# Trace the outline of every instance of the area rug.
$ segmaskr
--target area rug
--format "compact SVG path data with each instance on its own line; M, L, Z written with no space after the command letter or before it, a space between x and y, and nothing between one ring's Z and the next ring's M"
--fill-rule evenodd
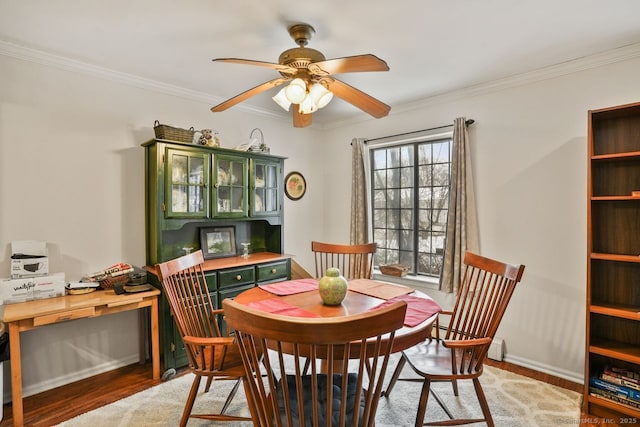
M537 426L542 427L579 425L581 394L499 369L486 366L481 380L496 426L501 427ZM81 415L58 425L64 427L178 426L183 407L193 378L192 373L178 377L114 403ZM397 383L390 398L381 398L376 420L377 427L401 427L414 425L421 384L402 381ZM470 381L461 381L459 385L459 398L452 395L450 383L437 383L433 385L455 416L472 417L481 416L481 411ZM216 382L208 393L204 393L203 380L193 413L210 412L219 408L230 386L229 381ZM243 392L240 390L228 412L234 414L249 416ZM429 397L426 420L441 420L447 417L434 399ZM227 427L250 427L251 423L224 423L191 419L187 427L223 425Z

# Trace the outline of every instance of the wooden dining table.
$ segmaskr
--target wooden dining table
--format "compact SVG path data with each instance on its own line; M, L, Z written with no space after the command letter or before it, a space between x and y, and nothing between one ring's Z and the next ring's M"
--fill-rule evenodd
M252 288L241 293L234 298L236 302L258 309L280 314L304 317L321 317L328 318L348 316L365 312L387 303L400 299L407 301L407 313L404 326L396 331L391 352L399 352L415 345L431 336L432 328L440 308L434 300L424 293L405 286L366 279L357 279L349 281L346 297L340 305L324 305L319 292L316 279L297 279Z

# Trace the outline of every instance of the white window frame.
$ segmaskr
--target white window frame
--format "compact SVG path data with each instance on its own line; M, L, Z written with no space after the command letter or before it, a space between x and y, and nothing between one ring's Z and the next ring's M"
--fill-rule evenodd
M371 153L373 149L385 148L410 143L435 141L436 140L453 138L453 126L444 126L446 127L414 132L369 140L365 145L364 156L366 188L368 201L367 203L368 233L373 240L373 216L371 196L372 192L371 184ZM375 267L372 276L373 279L406 285L415 288L433 289L437 290L439 287L439 278L428 276L395 277L395 276L384 275Z

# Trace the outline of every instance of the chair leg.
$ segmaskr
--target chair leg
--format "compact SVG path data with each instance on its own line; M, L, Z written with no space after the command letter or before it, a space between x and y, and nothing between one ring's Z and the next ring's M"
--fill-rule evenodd
M240 377L235 383L224 404L220 412L220 414L224 414L228 408L228 407L235 396L239 387L241 381Z
M439 395L437 394L435 390L431 390L430 392L447 415L450 419L454 419L454 417L451 413L446 405Z
M482 387L478 378L474 378L473 382L477 397L479 402L488 427L494 427L494 422L484 393Z
M451 381L453 390L453 394L457 397L459 396L458 387L458 385L457 380L453 380Z
M210 388L211 385L213 381L213 376L212 378L211 376L207 378L207 381L204 392L209 392Z
M427 404L430 391L430 385L431 381L429 379L425 379L423 383L417 414L416 416L415 427L420 427L423 425L424 419L426 412Z
M185 406L182 417L180 423L180 427L185 427L187 423L191 413L199 387L201 379L201 375L196 375L192 384Z
M384 398L389 396L395 384L399 378L401 372L403 368L406 363L406 360L403 354L402 354L400 359L393 373L389 383L386 390L385 389L381 394Z

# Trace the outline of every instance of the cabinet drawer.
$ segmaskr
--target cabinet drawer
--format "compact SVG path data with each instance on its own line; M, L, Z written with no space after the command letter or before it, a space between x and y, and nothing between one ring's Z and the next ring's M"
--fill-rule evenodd
M38 326L56 323L64 321L82 318L90 317L95 315L95 307L87 307L84 308L46 315L35 317L33 321L34 326Z
M281 261L277 262L259 265L257 267L257 282L262 283L262 282L271 281L279 279L284 279L288 278L288 261Z
M251 289L255 286L253 284L250 284L246 285L234 288L230 288L219 291L219 297L220 305L222 305L222 301L226 298L233 298L242 292L249 289Z
M206 273L205 276L205 280L207 284L209 291L215 291L217 288L217 276L215 272L211 272L213 273Z
M222 270L218 272L219 276L219 288L222 288L232 286L236 286L246 284L254 284L255 280L255 270L253 266L244 267Z

